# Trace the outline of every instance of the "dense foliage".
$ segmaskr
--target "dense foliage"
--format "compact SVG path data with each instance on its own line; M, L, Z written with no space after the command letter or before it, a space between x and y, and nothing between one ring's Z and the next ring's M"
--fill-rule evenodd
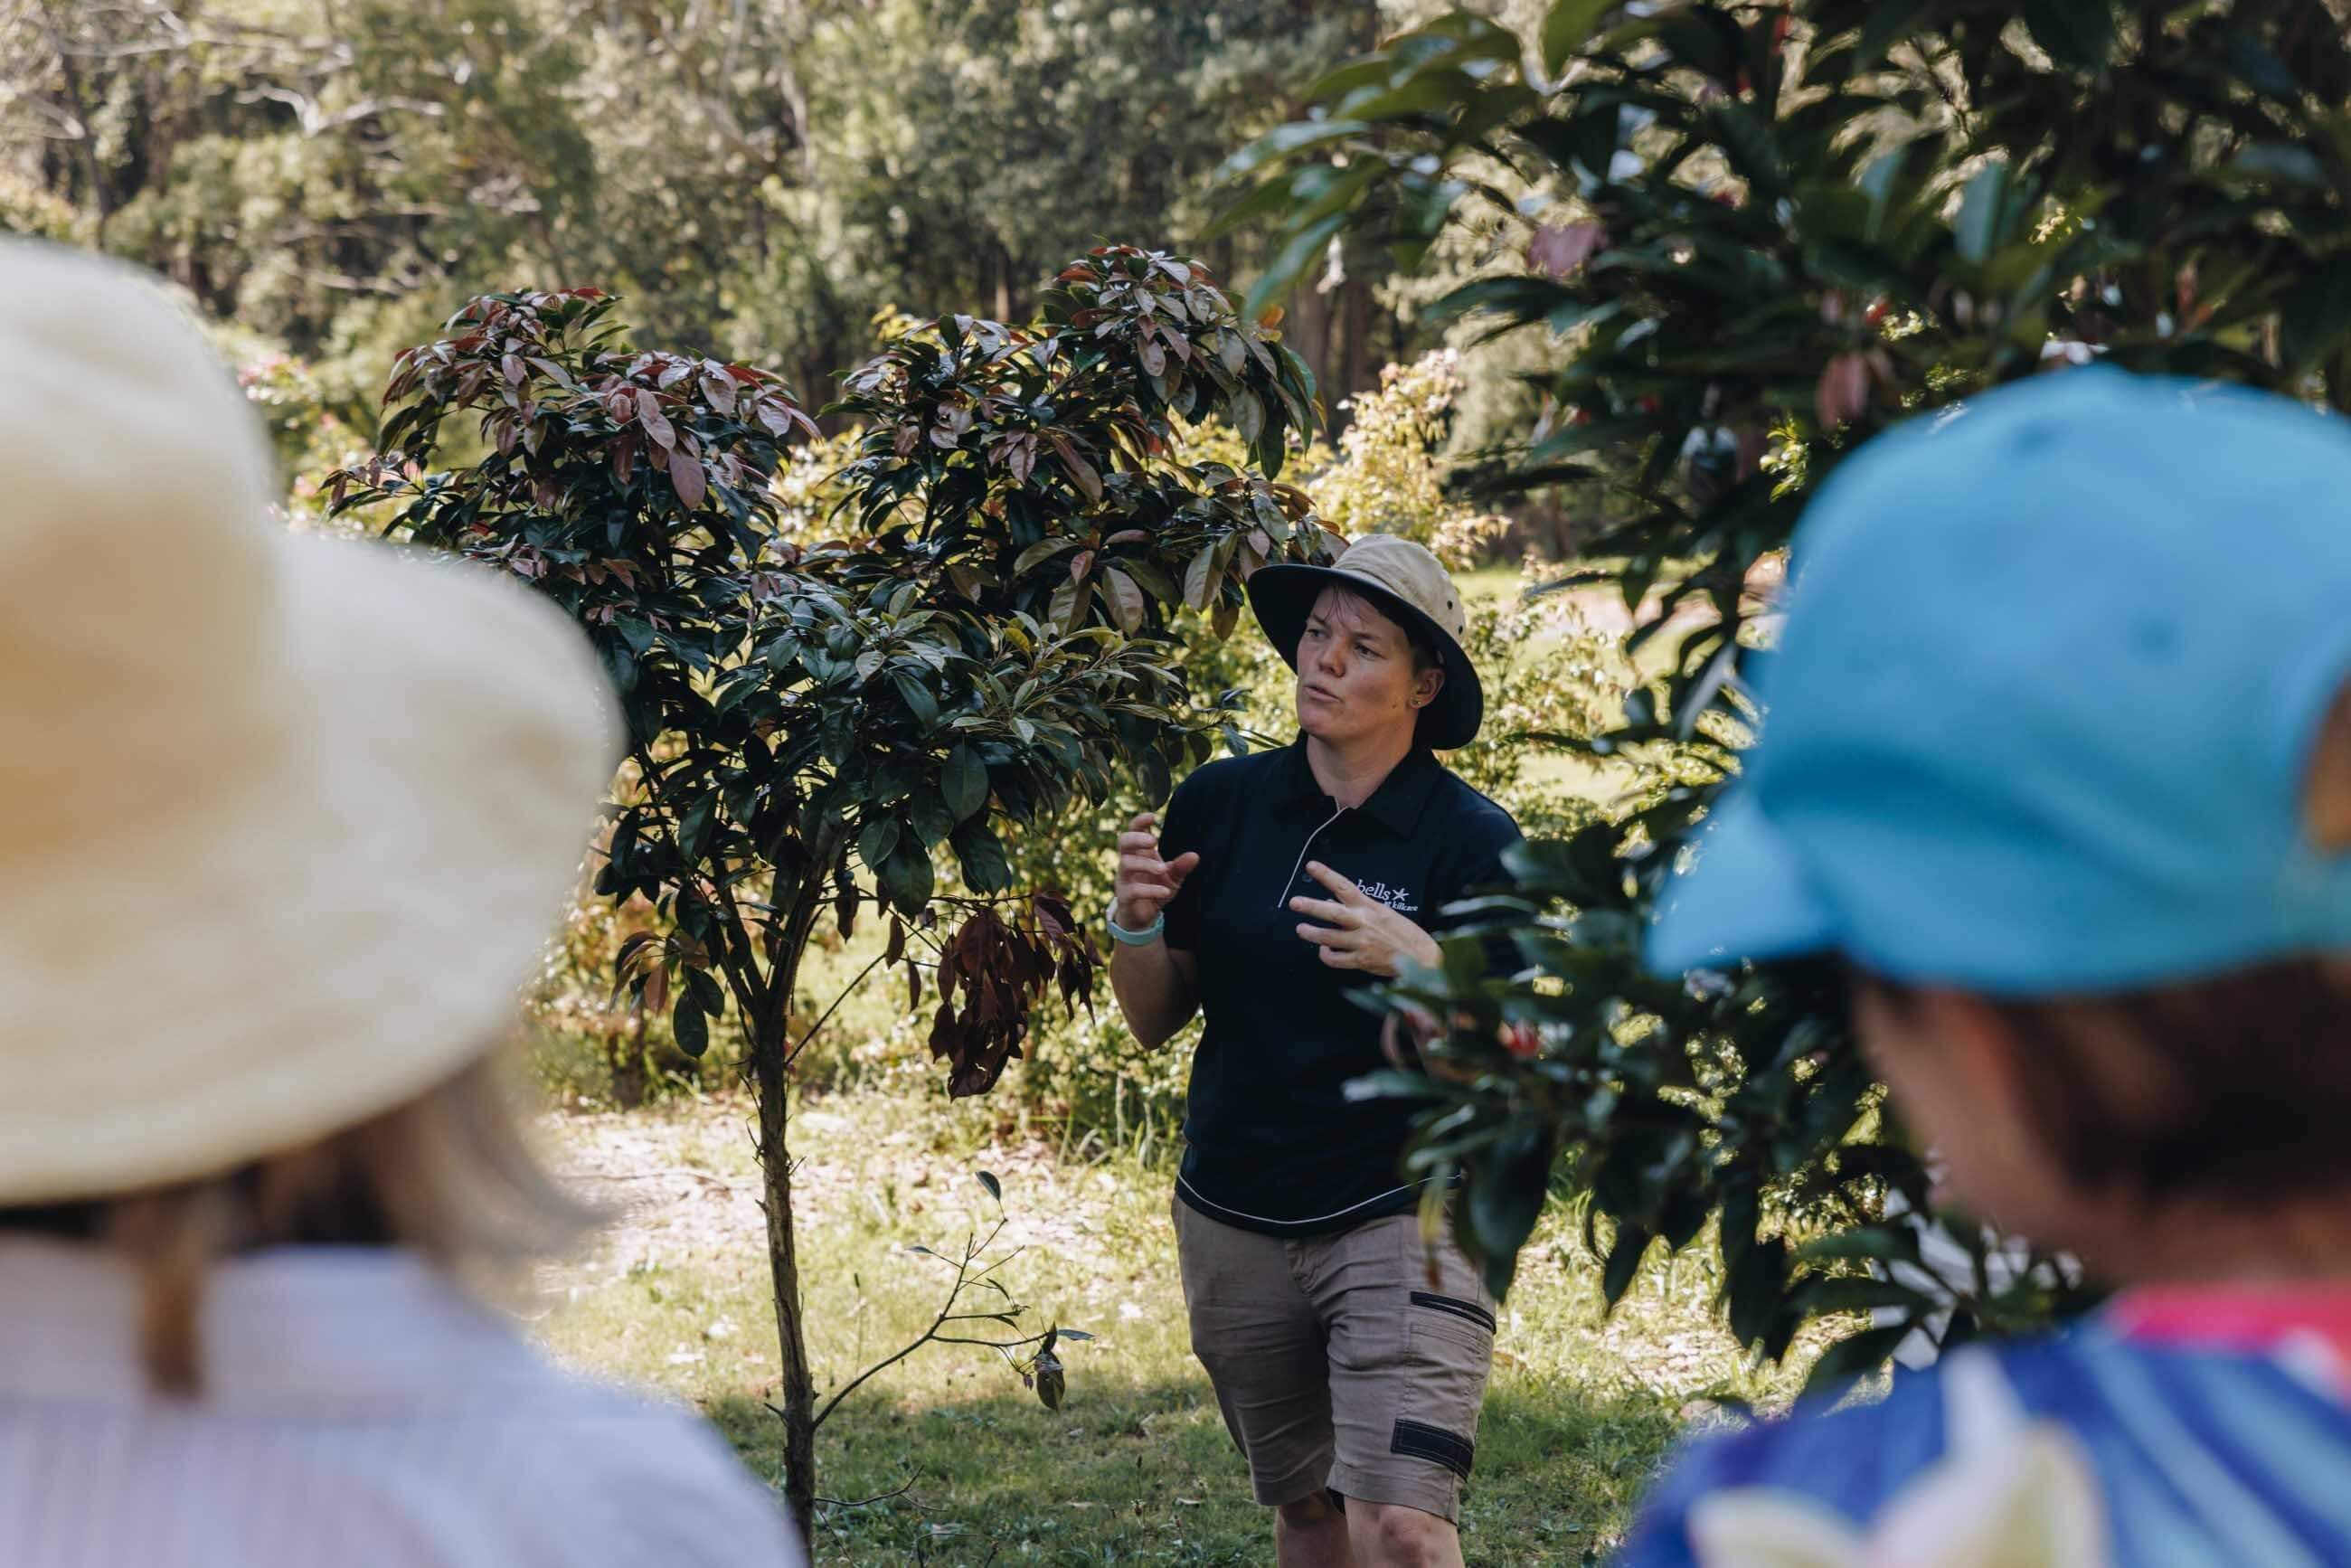
M1496 494L1570 482L1609 486L1627 515L1577 580L1612 584L1640 620L1628 643L1670 657L1592 749L1672 758L1682 777L1617 819L1524 852L1520 897L1490 906L1529 968L1516 977L1481 974L1475 941L1449 943L1444 977L1395 989L1425 1063L1388 1087L1433 1098L1414 1159L1470 1174L1463 1230L1500 1289L1553 1178L1586 1197L1613 1300L1653 1246L1719 1245L1735 1332L1772 1355L1815 1313L1873 1307L1890 1318L1824 1358L1830 1380L1876 1364L1932 1302L1905 1283L1852 1275L1853 1260L1916 1258L1916 1231L1886 1219L1889 1197L1923 1213L1929 1184L1853 1048L1835 975L1809 964L1654 980L1635 961L1645 917L1754 717L1740 679L1759 634L1750 575L1784 546L1806 497L1872 432L2008 379L2096 358L2134 370L2237 379L2351 406L2351 152L2340 134L2351 69L2341 8L2304 0L2151 5L1859 0L1644 5L1556 0L1527 38L1465 13L1395 39L1324 78L1310 117L1269 134L1233 161L1259 182L1236 212L1280 215L1285 256L1348 234L1419 254L1437 241L1485 252L1489 274L1454 292L1450 308L1541 347L1544 410L1488 476ZM2011 1281L1961 1270L1956 1335L2041 1322L2063 1300L2044 1267Z
M625 294L649 341L694 343L813 387L863 351L878 308L1025 319L1061 261L1111 235L1178 243L1198 238L1208 175L1234 137L1275 121L1325 58L1374 42L1382 8L1369 0L1237 0L1151 7L1113 0L22 0L0 7L10 91L0 97L0 228L47 232L151 265L186 286L210 315L236 319L319 367L338 406L356 419L382 384L385 362L491 280L527 279L545 288L590 281ZM1395 328L1367 275L1300 303L1290 338L1322 378L1351 386L1376 371ZM1246 239L1208 253L1226 273L1255 260Z
M774 375L739 363L629 346L598 290L485 295L394 363L378 457L330 482L338 510L381 510L394 531L516 573L562 604L592 640L620 693L631 745L596 891L613 901L641 899L669 922L622 945L621 974L641 1000L666 992L679 1046L699 1055L713 1015L736 1012L756 1101L782 1349L789 1490L804 1519L813 1494L813 1405L799 1308L788 1137L797 976L818 922L829 912L845 935L870 900L891 920L886 962L902 965L956 1095L985 1092L1020 1049L1040 1001L1091 997L1096 957L1087 925L1050 889L1015 897L998 826L1142 787L1162 792L1176 766L1205 757L1221 716L1191 712L1169 660L1169 620L1186 602L1226 628L1237 620L1242 574L1269 559L1326 559L1329 547L1301 493L1239 467L1176 460L1169 447L1180 414L1221 415L1252 434L1267 465L1280 467L1286 429L1311 423L1316 390L1298 357L1243 321L1197 263L1105 246L1063 268L1034 328L962 317L915 325L843 383L868 432L841 476L840 536L810 543L784 528L773 485L788 442L815 428ZM934 857L948 853L970 897L940 893ZM431 461L470 436L479 455L439 469Z

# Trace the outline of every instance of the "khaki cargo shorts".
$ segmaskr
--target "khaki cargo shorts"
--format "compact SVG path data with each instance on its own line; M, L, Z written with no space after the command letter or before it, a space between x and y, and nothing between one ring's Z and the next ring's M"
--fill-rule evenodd
M1332 1236L1287 1239L1229 1227L1201 1215L1177 1197L1173 1211L1194 1351L1210 1376L1228 1428L1246 1457L1257 1502L1275 1507L1330 1490L1345 1498L1407 1506L1458 1522L1459 1490L1470 1469L1496 1327L1492 1302L1474 1269L1447 1239L1435 1251L1435 1281L1414 1214L1385 1218Z

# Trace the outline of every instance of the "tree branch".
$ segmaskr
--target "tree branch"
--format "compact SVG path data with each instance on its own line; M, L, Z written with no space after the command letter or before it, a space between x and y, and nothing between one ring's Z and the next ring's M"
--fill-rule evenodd
M954 1338L938 1333L951 1320L961 1295L972 1281L971 1266L1000 1235L1007 1221L999 1218L987 1239L975 1244L975 1233L968 1233L962 1258L956 1263L956 1276L946 1299L932 1323L920 1336L889 1357L866 1369L841 1389L818 1411L811 1424L811 1431L820 1428L832 1411L854 1390L867 1381L931 1343L983 1343L1000 1350L1005 1348L991 1342ZM1031 1342L1017 1341L1014 1345Z
M876 956L855 978L849 983L786 1056L784 1066L787 1070L838 1009L887 957L885 954Z
M893 1490L866 1499L851 1501L819 1496L813 1500L816 1503L839 1509L856 1509L909 1495L914 1481L910 1480Z

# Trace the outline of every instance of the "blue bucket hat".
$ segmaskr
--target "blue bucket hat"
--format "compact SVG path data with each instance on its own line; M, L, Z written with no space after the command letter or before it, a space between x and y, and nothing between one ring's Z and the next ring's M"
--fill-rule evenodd
M2051 374L1905 423L1844 463L1797 530L1784 631L1758 679L1764 733L1667 886L1646 955L1658 974L1834 950L1889 978L2021 997L2125 989L2351 945L2351 859L2321 850L2306 837L2301 798L2310 752L2351 664L2351 427L2280 396L2095 369Z

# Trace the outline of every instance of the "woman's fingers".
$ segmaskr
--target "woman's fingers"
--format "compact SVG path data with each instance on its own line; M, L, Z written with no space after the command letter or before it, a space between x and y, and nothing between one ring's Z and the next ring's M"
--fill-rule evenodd
M1162 857L1155 831L1157 814L1146 812L1135 816L1117 840L1118 859L1114 874L1114 898L1129 909L1154 913L1174 899L1191 872L1200 863L1199 853L1190 851L1170 862Z
M1360 924L1360 916L1347 905L1302 896L1291 898L1289 906L1294 913L1306 915L1337 926L1353 926Z
M1154 900L1163 902L1173 897L1181 883L1180 875L1172 874L1172 868L1154 852L1146 852L1123 853L1115 880L1115 893L1123 900Z
M1335 894L1343 904L1359 904L1368 902L1356 883L1319 862L1309 862L1306 870L1321 883Z

